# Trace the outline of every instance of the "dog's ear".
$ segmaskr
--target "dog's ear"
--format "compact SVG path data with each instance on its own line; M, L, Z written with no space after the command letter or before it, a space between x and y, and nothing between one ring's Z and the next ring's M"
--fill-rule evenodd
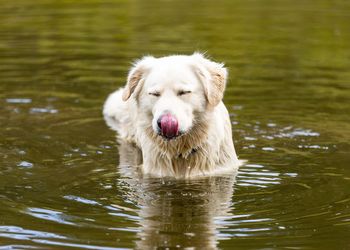
M211 61L203 56L201 53L196 53L192 55L195 61L195 69L197 74L201 80L203 84L206 97L208 101L211 106L215 106L219 104L223 97L228 73L227 70L222 63L218 63Z
M146 56L139 60L134 63L133 66L129 72L126 85L123 92L122 99L123 101L127 101L133 93L140 82L143 79L150 69L154 60L156 60L154 57L150 56Z

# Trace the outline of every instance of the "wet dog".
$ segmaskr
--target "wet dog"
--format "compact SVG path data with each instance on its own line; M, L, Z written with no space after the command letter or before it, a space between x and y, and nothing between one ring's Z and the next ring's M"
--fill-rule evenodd
M231 124L228 112L222 101L226 84L227 71L223 64L214 62L206 58L202 54L196 53L190 56L182 55L175 55L158 58L147 56L136 62L129 72L126 86L112 93L107 99L104 105L103 113L108 125L117 131L120 139L135 144L142 152L142 163L140 167L143 174L154 176L170 176L178 178L186 178L235 171L240 164L235 151L232 138Z

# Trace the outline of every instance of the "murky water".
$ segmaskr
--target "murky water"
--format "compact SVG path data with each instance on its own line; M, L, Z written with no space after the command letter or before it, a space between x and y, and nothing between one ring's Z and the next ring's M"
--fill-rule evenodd
M348 1L255 1L159 1L149 0L87 1L11 0L0 4L0 243L1 249L162 249L168 248L211 249L350 249L350 39L350 5ZM225 62L230 70L230 81L225 97L225 102L232 116L235 144L239 157L250 161L240 169L237 176L226 176L189 181L176 181L168 179L138 179L127 169L118 167L118 150L132 150L116 144L114 132L107 128L101 115L102 104L109 93L123 84L131 61L145 54L164 55L172 53L191 53L196 50L206 51L216 60Z

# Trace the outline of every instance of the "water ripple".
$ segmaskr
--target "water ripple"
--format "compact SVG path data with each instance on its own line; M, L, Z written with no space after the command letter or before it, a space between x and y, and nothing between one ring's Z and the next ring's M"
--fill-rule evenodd
M62 212L57 211L48 209L38 208L28 208L26 212L28 214L32 216L37 218L51 221L56 222L61 224L74 225L74 223L66 220L70 217L72 217L66 215Z
M25 104L33 102L32 101L32 99L28 98L10 98L6 99L7 104L8 103L17 104L25 103Z
M68 200L72 200L80 203L92 205L101 205L100 203L95 201L80 197L72 195L67 195L63 197Z
M68 239L64 236L52 233L33 230L25 229L21 227L11 226L0 226L0 237L1 237L24 240L29 240L34 239L41 238Z

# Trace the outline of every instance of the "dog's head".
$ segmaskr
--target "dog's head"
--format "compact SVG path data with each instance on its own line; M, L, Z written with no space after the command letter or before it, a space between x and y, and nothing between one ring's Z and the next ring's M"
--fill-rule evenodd
M124 102L130 98L135 98L139 107L139 111L148 117L154 132L162 136L166 139L172 139L188 132L193 126L198 115L212 109L221 102L226 84L227 72L223 65L209 60L199 53L196 53L190 56L178 55L159 58L149 57L145 57L135 63L129 74L127 83L123 95Z

